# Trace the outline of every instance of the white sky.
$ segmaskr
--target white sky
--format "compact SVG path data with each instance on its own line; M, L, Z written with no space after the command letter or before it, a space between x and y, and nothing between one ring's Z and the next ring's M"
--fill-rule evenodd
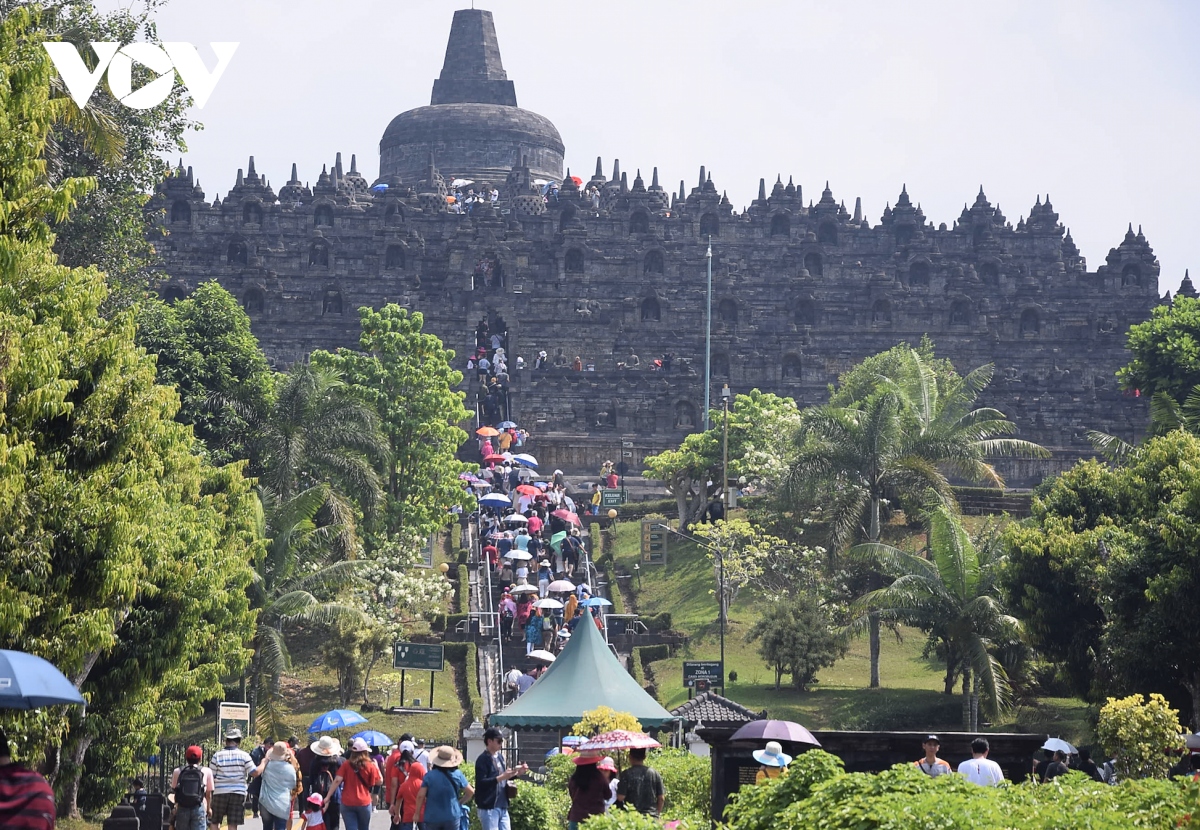
M1014 224L1046 192L1094 271L1131 223L1142 226L1163 267L1159 291L1176 289L1186 266L1200 266L1200 226L1194 207L1200 182L1193 154L1199 129L1200 2L1007 1L1001 2L888 2L653 0L491 0L478 6L493 11L505 68L516 85L518 104L551 118L561 132L572 172L588 179L600 154L608 175L615 156L629 174L658 165L664 188L694 187L702 163L739 210L755 197L759 178L792 175L814 201L828 178L835 197L850 206L858 195L873 225L904 184L931 222L951 224L981 185ZM240 48L204 110L194 112L206 129L189 137L185 163L193 166L209 197L227 192L250 154L278 190L296 161L302 180L313 182L337 151L357 153L361 172L371 180L378 172L378 141L391 117L428 102L433 81L440 71L453 11L470 0L172 0L158 15L161 39L193 41L211 67L210 41L240 41ZM99 0L108 9L127 0Z

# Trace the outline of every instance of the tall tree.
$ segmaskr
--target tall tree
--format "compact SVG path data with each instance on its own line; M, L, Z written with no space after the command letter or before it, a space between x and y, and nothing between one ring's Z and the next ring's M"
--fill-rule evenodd
M1136 390L1141 396L1152 397L1160 391L1181 405L1200 383L1200 299L1180 295L1175 297L1170 305L1160 305L1154 308L1150 319L1130 327L1126 344L1132 356L1131 362L1117 372L1121 387L1131 392Z
M50 96L51 64L40 43L47 38L29 10L19 8L0 20L0 227L0 644L39 653L59 665L93 703L87 710L42 714L36 739L50 744L59 766L53 772L64 815L75 813L90 746L98 740L122 748L103 758L110 781L132 772L132 752L155 727L198 711L198 702L220 693L219 677L243 661L242 634L252 626L245 595L254 547L245 509L250 489L236 466L215 471L194 454L190 430L172 419L180 405L174 390L155 384L154 361L135 345L132 316L121 312L105 320L99 313L107 294L103 275L94 269L63 267L54 255L49 221L62 221L90 180L51 180L46 171L45 140L62 107L75 104Z
M393 536L403 528L427 535L443 527L450 508L463 503L464 493L458 475L469 467L454 457L468 435L459 425L471 417L463 403L464 393L456 389L463 376L451 367L453 355L436 336L422 331L423 316L391 303L376 311L367 307L358 310L362 326L359 351L315 352L311 359L315 367L332 369L344 377L352 392L374 410L387 436L390 461L386 478L386 533Z
M176 419L193 427L194 434L203 442L213 462L219 464L248 458L252 474L262 474L255 445L255 433L270 409L275 379L251 329L249 318L233 296L215 281L202 283L189 297L170 305L151 297L137 307L137 343L156 356L158 382L176 387L182 402Z
M1020 635L1020 624L1003 606L998 585L999 569L1002 562L999 545L977 545L968 535L957 514L945 503L936 503L927 514L928 547L926 556L875 542L858 546L851 553L867 557L890 582L887 586L865 595L858 601L861 608L876 610L924 629L940 641L947 663L947 693L956 672L963 672L964 726L973 731L977 730L981 697L993 717L1004 707L1009 696L1007 674L993 652L993 643L1015 641Z
M775 673L775 689L779 689L783 674L791 674L793 686L799 691L807 691L820 669L832 665L845 654L848 648L847 638L834 629L834 621L815 593L802 593L771 604L751 628L746 637L747 642L759 641L759 654Z
M921 505L932 493L953 504L950 475L998 486L1004 481L987 459L995 456L1044 457L1049 453L1034 443L1005 436L1017 428L994 408L975 408L975 400L991 379L991 366L980 367L961 379L955 375L939 378L934 367L918 351L909 349L906 360L879 365L896 367L890 375L879 374L874 389L864 400L842 406L831 404L804 410L786 488L794 505L819 506L830 523L831 547L835 553L859 541L879 542L884 504ZM871 687L879 686L880 619L878 610L869 612Z
M745 478L748 483L769 491L780 481L787 469L786 460L789 440L799 426L799 414L794 400L755 390L735 396L729 410L728 442L729 474L731 478ZM714 495L720 493L723 456L724 410L715 409L710 412L711 429L688 435L677 449L644 458L645 476L661 481L676 500L680 528L686 527L699 520Z

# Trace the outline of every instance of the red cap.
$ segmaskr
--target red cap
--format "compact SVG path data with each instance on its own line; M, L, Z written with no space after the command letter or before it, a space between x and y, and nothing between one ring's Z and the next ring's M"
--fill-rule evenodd
M203 757L203 749L199 746L194 745L188 747L185 751L185 759L190 763L200 761Z

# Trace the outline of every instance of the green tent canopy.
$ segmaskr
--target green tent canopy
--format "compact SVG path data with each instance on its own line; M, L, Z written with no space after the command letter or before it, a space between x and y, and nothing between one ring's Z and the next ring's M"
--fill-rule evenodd
M568 729L582 719L583 713L603 705L635 716L644 728L660 728L677 719L644 690L615 657L594 624L581 619L572 637L557 659L529 689L509 706L490 716L489 725L529 729Z

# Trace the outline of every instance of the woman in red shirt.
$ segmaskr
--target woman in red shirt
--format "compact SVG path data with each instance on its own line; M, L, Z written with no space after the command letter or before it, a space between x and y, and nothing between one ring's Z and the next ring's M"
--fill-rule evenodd
M414 825L423 821L423 808L420 815L416 811L417 796L426 773L425 767L419 762L412 761L407 764L407 776L405 780L400 786L395 805L393 807L393 823L400 823L403 830L414 830Z
M347 830L369 830L372 807L372 789L381 783L381 772L371 756L370 746L361 738L356 738L352 744L348 760L343 763L325 797L326 804L339 785L343 785L341 800L341 818Z

